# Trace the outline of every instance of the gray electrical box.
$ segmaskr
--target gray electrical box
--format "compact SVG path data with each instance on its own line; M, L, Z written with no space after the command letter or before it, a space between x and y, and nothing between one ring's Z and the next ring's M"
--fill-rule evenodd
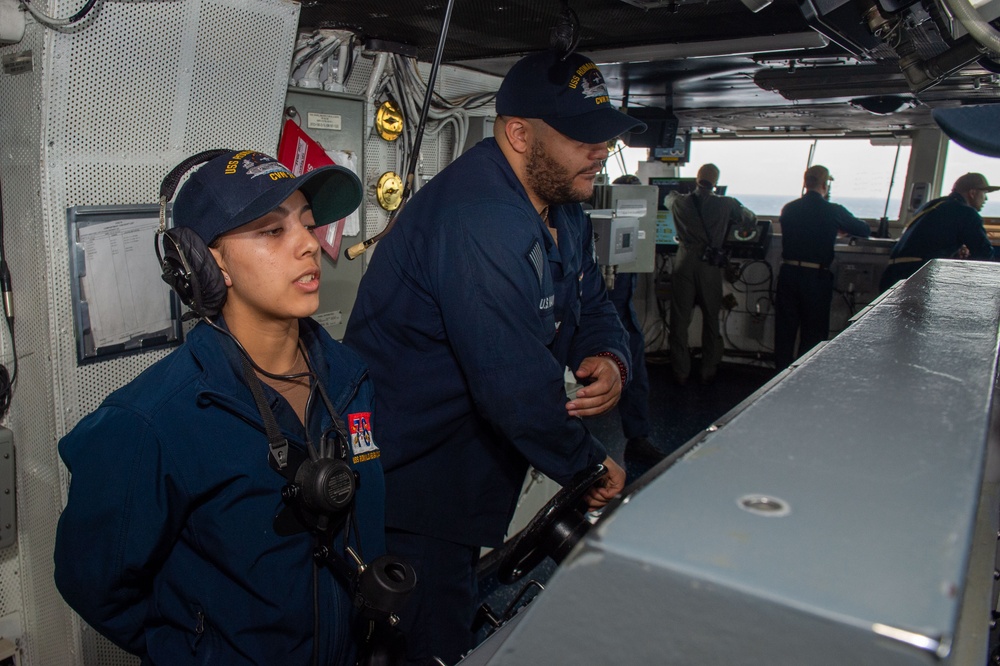
M616 210L620 216L627 214L638 218L638 228L634 238L636 251L635 258L624 264L618 265L617 273L652 273L655 269L657 204L659 193L658 187L649 185L603 185L595 187L593 201L595 208Z
M638 219L634 217L617 216L611 211L589 211L594 232L594 243L598 264L602 266L617 266L635 261L636 253L636 239L638 235Z
M364 127L365 101L363 97L311 89L289 88L286 99L286 107L294 107L302 130L327 151L336 150L353 155L355 172L364 180ZM343 249L360 241L361 233L349 237L345 232L337 257L324 250L321 266L320 306L313 317L336 339L342 339L353 307L364 266L364 257L352 261L343 257ZM364 220L365 206L363 201L357 213L360 217L359 228L362 233L365 228Z

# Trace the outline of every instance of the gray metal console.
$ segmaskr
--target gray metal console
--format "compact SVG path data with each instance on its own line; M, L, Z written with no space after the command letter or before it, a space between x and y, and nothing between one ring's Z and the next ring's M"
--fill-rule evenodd
M803 359L638 482L590 531L486 662L491 665L626 664L852 665L987 664L991 615L997 600L994 581L998 518L997 415L993 409L1000 324L1000 264L935 260L888 294L836 338Z

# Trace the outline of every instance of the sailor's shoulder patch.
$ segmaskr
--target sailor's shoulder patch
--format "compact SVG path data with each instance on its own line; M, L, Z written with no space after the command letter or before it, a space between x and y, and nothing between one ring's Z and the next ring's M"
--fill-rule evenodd
M371 416L370 412L348 413L347 421L350 437L352 460L355 464L379 457L380 453L372 435Z

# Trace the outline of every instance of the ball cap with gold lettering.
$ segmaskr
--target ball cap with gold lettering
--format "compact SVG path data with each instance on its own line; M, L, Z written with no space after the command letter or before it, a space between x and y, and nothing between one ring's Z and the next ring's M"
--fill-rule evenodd
M615 109L611 102L605 81L599 69L591 60L582 54L570 53L564 60L555 51L546 51L527 56L516 63L506 75L497 93L495 107L498 115L540 119L564 135L584 143L600 143L614 139L628 132L642 132L647 128L644 123Z
M362 200L362 186L357 176L346 168L334 165L320 167L296 177L289 169L272 157L255 151L230 151L208 161L191 175L178 194L173 206L172 217L176 226L192 228L208 245L224 233L260 218L274 210L297 190L301 190L312 208L315 224L321 226L337 221L354 211Z

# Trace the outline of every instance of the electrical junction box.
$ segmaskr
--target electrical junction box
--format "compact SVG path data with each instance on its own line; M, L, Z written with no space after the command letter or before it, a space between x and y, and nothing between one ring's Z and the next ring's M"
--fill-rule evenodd
M599 266L617 266L635 261L637 241L639 226L638 217L618 217L611 211L589 211L594 232L594 244Z
M15 463L13 439L13 433L9 428L0 427L0 548L5 548L16 544L17 538L15 476Z
M644 185L601 185L595 186L592 202L595 209L611 209L620 217L637 217L639 226L635 237L636 257L627 264L618 264L617 273L651 273L655 271L656 240L658 232L657 205L659 190L656 186Z

